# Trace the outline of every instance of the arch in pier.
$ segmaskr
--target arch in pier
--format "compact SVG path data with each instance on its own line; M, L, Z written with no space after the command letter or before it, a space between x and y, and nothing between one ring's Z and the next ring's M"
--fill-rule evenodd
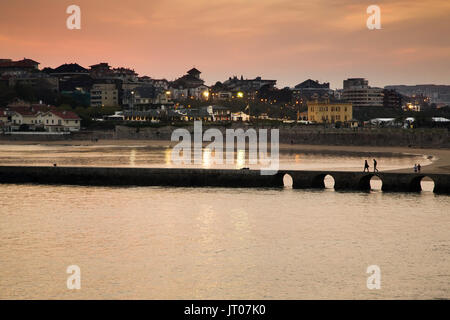
M330 189L334 188L335 180L333 176L332 175L327 173L323 173L323 174L316 175L312 180L312 188L319 188L326 189L324 188Z
M383 182L381 178L378 176L377 175L373 175L370 180L370 189L373 190L381 191L382 190L382 186Z
M420 175L415 177L411 180L410 187L410 191L416 192L427 191L434 191L435 185L436 184L434 180L428 176L424 175Z
M383 181L382 180L378 175L372 173L368 173L368 174L363 175L359 181L358 185L358 189L367 191L372 190L381 190Z
M285 175L284 173L282 180L283 178L283 184L284 188L292 189L293 187L293 179L291 175L287 173Z

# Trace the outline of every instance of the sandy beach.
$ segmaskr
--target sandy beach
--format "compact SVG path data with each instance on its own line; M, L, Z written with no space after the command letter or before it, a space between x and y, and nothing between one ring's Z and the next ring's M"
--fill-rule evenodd
M446 173L450 174L450 149L435 149L396 147L348 146L314 145L292 144L280 144L280 152L296 151L303 152L325 152L333 154L343 154L367 156L368 159L384 154L394 155L405 154L410 154L423 155L432 160L431 164L422 166L422 173ZM96 142L88 140L54 141L8 141L2 140L0 145L43 145L86 146L102 145L107 146L111 145L118 146L145 146L157 148L165 148L175 146L178 142L159 140L100 140ZM412 172L412 169L400 169L394 171L396 172Z

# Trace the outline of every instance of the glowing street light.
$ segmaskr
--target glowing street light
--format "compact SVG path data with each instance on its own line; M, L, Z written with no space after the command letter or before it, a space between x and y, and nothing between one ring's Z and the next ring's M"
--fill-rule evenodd
M238 98L243 98L244 94L243 92L238 92L237 95Z
M209 91L204 91L203 94L203 95L207 100L209 97Z

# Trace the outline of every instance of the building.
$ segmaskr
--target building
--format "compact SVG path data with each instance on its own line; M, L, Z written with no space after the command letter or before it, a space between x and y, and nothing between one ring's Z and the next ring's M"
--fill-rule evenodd
M100 64L91 65L89 68L90 76L95 79L105 79L110 78L112 73L111 68L108 63L98 63Z
M170 92L165 91L150 85L141 86L130 89L125 89L122 100L122 105L125 110L140 111L146 111L152 109L159 109L174 105L173 103Z
M160 120L162 116L162 110L148 109L150 110L142 111L134 111L128 110L123 112L123 119L126 121L141 121L139 122L149 121L155 123L160 122Z
M26 75L30 73L34 73L39 71L38 67L40 63L30 59L25 58L18 61L14 61L11 59L0 59L0 75L22 76Z
M177 89L172 87L170 90L171 95L174 100L184 100L188 99L203 100L209 100L210 93L209 91L209 87L205 85L198 85L200 86L190 87L179 88Z
M368 80L367 80L363 78L349 78L343 81L343 89L350 89L363 88L367 88L368 86Z
M41 104L35 105L12 105L4 109L0 110L0 119L4 128L7 128L8 131L20 131L24 130L39 131L45 130L51 132L71 132L80 130L81 120L74 112L68 111L57 111L55 107Z
M244 79L242 75L239 79L237 76L231 77L222 84L227 90L232 91L254 92L260 89L261 87L266 86L273 88L276 84L276 80L263 79L259 76L253 79Z
M36 121L38 121L38 124L43 126L46 131L51 132L75 132L80 130L81 125L81 121L80 117L73 112L69 111L48 111L48 112L37 113Z
M10 115L8 114L6 110L0 109L0 121L3 125L4 124L10 121L11 119Z
M213 116L206 108L192 109L188 109L180 110L181 118L182 121L203 121L207 122L214 121Z
M211 100L217 101L218 100L224 101L225 100L231 100L233 95L233 93L223 84L219 81L210 87L210 96Z
M310 79L308 79L291 89L292 93L292 98L296 103L305 102L311 100L329 100L333 95L333 90L330 89L330 83L319 83L319 81L315 81Z
M198 120L214 122L218 122L231 121L231 110L225 107L214 105L198 108L181 108L173 111L180 115L180 120L185 121L193 121ZM172 114L172 119L174 116Z
M405 101L404 96L393 89L392 90L388 89L384 89L383 92L383 106L389 108L395 108L400 109Z
M250 115L243 113L245 112L239 111L241 112L232 113L231 115L232 121L237 122L246 122L250 121Z
M404 96L402 102L402 106L403 110L408 111L423 111L430 108L430 101L431 99L429 97L422 94L415 94L412 96Z
M355 107L383 107L384 99L384 93L382 88L369 87L368 80L362 78L350 78L346 80L345 79L343 84L342 99L350 103Z
M115 107L119 105L119 98L118 91L117 87L115 83L95 83L90 91L90 97L91 101L90 105L93 107Z
M164 79L154 79L150 77L146 76L144 76L138 78L138 82L146 84L149 84L155 87L155 88L159 88L163 90L168 90L170 84L168 80Z
M14 127L13 129L18 130L20 126L25 125L30 129L34 130L36 125L38 124L37 115L41 112L46 112L52 110L56 110L55 106L50 106L42 104L28 104L21 102L10 104L3 110L5 115L8 117L8 123Z
M24 58L23 60L17 61L13 61L10 59L0 59L0 79L2 82L10 87L21 86L34 87L38 89L48 89L55 92L59 92L59 83L58 78L49 76L48 74L41 72L38 68L39 63L33 60Z
M126 90L123 96L122 104L125 110L136 111L145 111L153 108L153 102L156 97L156 89L152 86L141 86Z
M206 107L206 109L207 113L211 115L212 119L212 121L231 121L231 111L229 108L221 106L213 105Z
M138 74L132 69L120 67L121 68L116 68L112 69L112 78L115 79L119 79L123 81L133 81L137 80L138 76Z
M56 77L52 77L45 74L37 73L27 74L15 76L3 76L2 78L7 80L8 86L11 87L18 85L50 90L54 92L59 92L59 79Z
M225 90L217 90L217 88L213 89L211 89L211 99L214 100L224 101L231 100L233 96L233 92Z
M353 111L352 104L348 103L329 103L311 102L307 102L308 110L308 121L319 123L326 123L347 122L352 120L353 116Z
M201 72L195 68L190 70L183 76L170 83L170 89L172 99L177 100L196 99L201 100L199 99L209 100L209 86L204 85L204 81L200 77Z
M138 75L133 69L120 67L118 68L111 68L108 63L103 62L98 64L89 66L89 73L92 78L97 79L113 79L125 81L135 81L138 79Z
M171 83L171 87L175 88L182 87L194 87L199 86L204 84L204 79L203 81L200 77L201 72L195 68L188 70L185 75L177 79Z
M45 68L41 71L51 76L58 78L59 82L59 88L62 93L70 94L73 93L84 94L89 95L90 90L93 84L93 80L90 75L88 70L79 65L75 63L69 64L64 64L54 69L49 68Z
M428 97L430 103L442 104L446 105L450 105L450 85L442 85L425 84L421 85L393 85L385 86L385 89L393 89L406 96L412 97L417 96L421 96Z
M11 111L11 125L19 127L23 125L32 126L33 126L38 123L37 122L37 113L36 113L32 111L22 110Z
M54 69L48 68L43 69L43 72L45 72L55 76L63 77L72 76L85 75L89 75L89 70L84 68L81 66L75 63L72 63L68 64L64 64Z

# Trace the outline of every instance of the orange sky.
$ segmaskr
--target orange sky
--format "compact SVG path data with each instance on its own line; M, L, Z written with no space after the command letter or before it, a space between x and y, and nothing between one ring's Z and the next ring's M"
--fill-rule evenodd
M278 87L293 86L308 78L330 82L333 88L342 87L342 80L348 77L367 77L371 85L434 83L450 85L450 0L419 1L415 0L308 0L69 0L0 0L0 58L20 59L26 57L40 62L42 67L48 66L55 67L66 62L76 62L85 67L100 62L108 62L113 66L132 67L141 75L172 80L194 66L203 72L202 76L209 85L233 75L248 77L261 76L278 80ZM66 25L66 7L74 3L81 7L82 30L67 30ZM367 30L366 7L377 3L381 8L382 30Z

